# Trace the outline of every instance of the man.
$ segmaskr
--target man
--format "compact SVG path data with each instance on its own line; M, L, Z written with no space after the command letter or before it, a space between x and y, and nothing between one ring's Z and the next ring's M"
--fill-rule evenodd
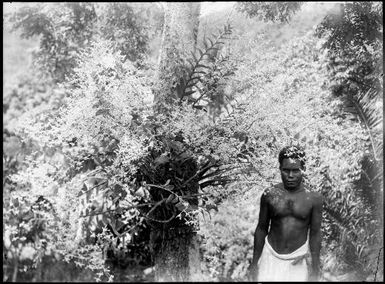
M254 236L254 248L253 259L249 269L250 280L267 281L314 281L319 279L320 273L320 260L321 236L322 196L318 193L308 191L302 183L303 173L305 169L305 153L300 147L292 146L286 146L279 154L279 160L282 183L277 184L265 190L261 197L259 219Z

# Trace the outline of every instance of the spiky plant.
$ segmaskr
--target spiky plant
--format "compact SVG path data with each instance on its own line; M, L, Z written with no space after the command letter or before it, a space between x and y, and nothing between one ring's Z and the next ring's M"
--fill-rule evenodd
M213 93L218 86L213 84L208 79L213 78L217 81L225 79L232 75L234 70L226 70L225 64L228 60L228 58L220 54L219 51L224 42L232 32L232 28L230 24L228 24L223 26L223 30L219 30L217 35L213 34L213 40L209 37L204 37L203 42L203 48L197 48L196 54L192 52L191 54L191 58L187 60L188 64L185 67L185 72L180 79L180 81L176 88L176 91L180 101L187 100L192 103L193 107L200 109L203 107L198 103L205 99L212 100Z

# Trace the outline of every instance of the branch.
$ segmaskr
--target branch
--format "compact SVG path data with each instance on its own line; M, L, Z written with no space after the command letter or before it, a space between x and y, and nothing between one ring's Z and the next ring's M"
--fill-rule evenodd
M155 204L155 206L151 208L151 210L143 217L148 217L150 213L151 213L158 207L163 203L165 202L165 199L163 199L161 200Z
M152 221L160 223L168 223L173 220L176 216L176 214L174 211L173 216L166 220L159 220L151 218L147 216L144 216L144 218L145 218Z
M94 216L111 212L119 210L128 210L130 209L144 207L149 205L153 205L155 203L146 203L144 204L132 205L132 206L116 208L117 209L112 209L100 212L95 212L91 214L82 215L78 216L81 218Z
M146 185L159 188L164 190L170 193L171 194L173 194L177 196L178 198L179 196L177 194L171 191L164 187L158 185L152 184L146 184Z
M114 234L115 234L115 236L119 238L123 236L131 231L136 228L139 224L138 222L137 224L136 224L128 230L127 231L123 231L123 233L119 233L115 228L115 227L110 224L110 228L112 229ZM125 226L124 224L123 226Z
M208 174L203 176L202 174L201 178L202 180L212 176L214 176L218 175L222 172L225 172L233 169L235 168L230 169L226 169L227 168L223 169L218 169L213 172L209 173Z
M185 182L182 185L182 187L189 183L191 180L197 176L198 176L202 177L202 173L203 174L208 170L213 167L217 166L216 164L210 165L210 161L209 161L207 166L206 166L200 170L198 171L190 178Z
M106 181L105 181L94 186L88 189L87 190L82 192L78 194L78 197L92 190L97 187L106 184L104 183L108 183L107 179Z
M225 184L229 182L236 181L236 179L213 179L215 180L210 180L202 183L201 185L200 183L200 187L202 188L206 187L215 183L218 183L215 185L224 184Z

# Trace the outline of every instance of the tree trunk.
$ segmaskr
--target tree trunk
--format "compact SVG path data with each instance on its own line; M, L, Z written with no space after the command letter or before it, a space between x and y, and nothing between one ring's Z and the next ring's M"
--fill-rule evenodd
M157 85L154 91L155 112L167 114L168 110L173 108L178 100L176 87L185 71L184 70L187 63L187 59L192 57L191 53L195 51L199 21L200 3L184 2L167 2L165 5L165 17L157 77ZM193 281L199 280L200 271L199 250L198 237L191 227L178 227L163 226L152 231L151 244L153 248L153 259L155 266L155 281Z
M200 271L199 248L198 235L189 228L184 227L180 228L174 228L161 230L157 242L160 246L154 251L153 258L155 265L155 280L161 282L174 282L199 281Z
M176 92L176 85L178 84L187 62L186 59L191 57L191 52L195 52L199 22L200 3L192 2L169 2L165 5L164 24L160 55L159 57L158 78L158 84L155 90L155 96L154 100L157 109L163 111L174 104L178 98Z

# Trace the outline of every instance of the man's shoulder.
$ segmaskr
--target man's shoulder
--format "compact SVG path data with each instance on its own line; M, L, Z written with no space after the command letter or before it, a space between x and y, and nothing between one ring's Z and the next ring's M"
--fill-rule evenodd
M267 195L272 193L278 190L283 188L283 184L281 183L275 183L277 184L272 184L264 189L263 194Z
M307 193L311 200L312 200L313 204L322 204L323 202L323 197L321 193L312 191L308 191Z
M281 185L283 188L283 184L276 183L278 184L272 184L264 189L263 193L261 197L264 201L269 203L272 200L274 200L280 196L281 196L282 192L282 188L281 190L280 187Z

